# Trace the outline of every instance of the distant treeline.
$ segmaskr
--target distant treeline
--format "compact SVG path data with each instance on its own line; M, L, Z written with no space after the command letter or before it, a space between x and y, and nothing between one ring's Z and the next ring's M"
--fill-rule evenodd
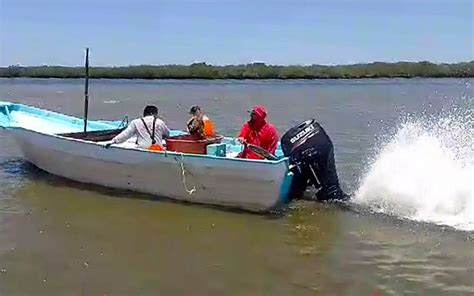
M314 65L308 66L287 66L267 65L263 63L255 63L244 65L215 66L204 63L195 63L191 65L162 65L158 66L146 65L119 67L91 67L90 76L94 78L149 79L313 79L344 78L382 78L403 77L407 78L418 77L474 77L474 61L461 63L447 64L436 64L428 62L408 62L386 63L378 62L367 64L339 65L335 66ZM46 66L25 67L19 66L0 67L0 77L62 78L79 78L84 76L84 69L80 67Z

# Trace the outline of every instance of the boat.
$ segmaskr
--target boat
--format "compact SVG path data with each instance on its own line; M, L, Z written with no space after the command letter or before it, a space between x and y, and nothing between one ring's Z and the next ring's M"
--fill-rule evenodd
M206 143L206 153L192 153L180 151L152 151L135 147L134 138L122 144L112 145L109 149L105 149L102 141L109 140L124 128L125 124L119 121L88 120L86 124L87 133L83 131L85 121L79 118L18 103L0 102L0 127L14 138L25 159L37 167L51 174L80 182L124 190L129 190L186 202L221 206L259 212L278 210L290 200L290 190L293 174L290 170L289 160L278 147L274 160L256 160L235 158L244 147L234 138L224 137L212 143ZM185 135L184 131L174 130L170 134L178 141Z
M298 198L309 186L315 189L314 200L341 200L349 198L340 188L333 157L333 145L328 135L315 119L305 121L287 131L282 137L274 155L257 145L239 143L236 138L217 136L210 138L198 139L180 130L172 130L165 143L166 150L157 144L153 150L138 148L133 137L124 143L107 146L103 142L110 140L126 127L125 121L88 120L89 94L89 48L86 48L85 64L84 119L18 103L0 101L0 127L13 136L25 159L37 167L52 174L80 182L125 190L130 190L181 201L230 207L259 212L265 212L279 209L293 198ZM238 154L244 149L243 145L264 158L260 160L237 158Z

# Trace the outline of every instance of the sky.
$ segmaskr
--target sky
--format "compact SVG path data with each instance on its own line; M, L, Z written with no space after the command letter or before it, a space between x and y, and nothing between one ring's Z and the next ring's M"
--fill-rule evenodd
M334 65L380 61L384 62L407 61L456 62L474 60L474 0L314 0L310 1L292 0L281 1L267 0L216 0L212 1L176 0L0 0L0 66L18 64L26 66L37 65L59 65L74 66L83 64L84 48L91 47L91 64L97 66L152 64L188 64L199 62L220 65L259 62L282 65L295 64L303 65L316 64Z

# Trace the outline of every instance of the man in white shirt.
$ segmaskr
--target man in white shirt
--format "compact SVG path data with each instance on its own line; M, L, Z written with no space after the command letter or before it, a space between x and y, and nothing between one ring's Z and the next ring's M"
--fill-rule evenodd
M128 127L110 141L105 144L106 149L111 145L114 144L122 143L135 136L137 137L137 148L149 149L153 145L157 145L162 146L162 140L168 138L170 132L164 121L158 118L158 107L151 105L145 107L142 118L132 120Z

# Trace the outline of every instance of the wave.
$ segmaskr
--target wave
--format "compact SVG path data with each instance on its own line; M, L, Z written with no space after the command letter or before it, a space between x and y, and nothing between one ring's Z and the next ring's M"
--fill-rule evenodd
M415 120L408 119L400 125L396 133L383 144L374 158L370 167L354 197L354 202L368 207L372 210L414 220L452 226L457 229L470 231L474 230L474 197L473 193L474 175L474 110L470 106L462 109L462 114L451 114L434 118L426 118Z

